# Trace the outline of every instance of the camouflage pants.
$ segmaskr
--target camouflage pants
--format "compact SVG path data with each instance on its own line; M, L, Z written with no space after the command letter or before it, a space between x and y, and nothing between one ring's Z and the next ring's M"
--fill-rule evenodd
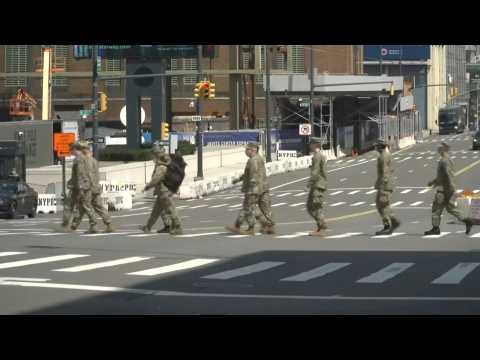
M434 200L432 206L432 224L435 228L440 226L441 218L444 208L449 213L455 217L460 221L464 221L465 220L460 213L456 207L454 202L455 198L453 193L445 193L437 191L435 195Z
M394 218L393 213L390 207L391 200L392 196L392 191L378 190L376 197L376 206L377 210L381 217L384 225L385 226L391 227L392 223L392 218Z
M63 212L63 218L62 225L64 226L68 226L74 217L78 216L78 192L75 190L70 190L65 200Z
M80 192L79 201L79 210L78 215L76 215L72 222L72 226L78 227L82 220L84 215L86 214L89 220L90 226L96 226L95 213L99 215L105 225L111 224L111 218L108 213L108 212L103 206L101 197L101 193L93 193L90 191Z
M325 225L324 208L323 210L324 194L325 190L311 188L309 194L307 201L307 209L308 213L316 222L319 229Z
M274 226L274 222L273 217L271 210L271 203L270 194L268 191L261 194L245 194L242 210L240 212L236 221L236 225L239 226L243 225L246 221L250 229L254 227L257 218L263 226Z
M172 194L168 191L159 191L156 198L151 214L147 222L146 227L149 229L151 229L157 221L159 217L161 217L166 227L170 227L173 229L181 227L180 222L175 207L171 198Z

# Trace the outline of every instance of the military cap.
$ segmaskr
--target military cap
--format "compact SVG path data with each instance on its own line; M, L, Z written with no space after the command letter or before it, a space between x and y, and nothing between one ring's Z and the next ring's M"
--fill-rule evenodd
M252 142L248 142L246 147L249 148L257 149L258 151L259 146L260 146L258 142L256 142L250 141Z
M316 137L310 137L310 144L314 145L318 144L322 144L323 142L322 138Z
M450 150L450 146L444 142L442 142L440 146L440 148L445 149L443 150L448 151Z
M86 141L79 141L77 147L80 150L89 150L90 148L90 146L88 142Z
M387 146L387 143L382 139L378 139L378 140L375 145L378 147L383 147Z

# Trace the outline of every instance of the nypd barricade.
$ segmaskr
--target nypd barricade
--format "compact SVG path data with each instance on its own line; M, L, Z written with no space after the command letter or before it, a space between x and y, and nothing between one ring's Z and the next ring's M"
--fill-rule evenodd
M57 211L57 199L55 194L38 194L37 207L37 214L55 214Z
M102 199L104 207L108 209L108 211L115 211L128 209L132 209L132 204L135 193L137 188L137 184L117 184L104 181L100 181L100 185L102 189Z

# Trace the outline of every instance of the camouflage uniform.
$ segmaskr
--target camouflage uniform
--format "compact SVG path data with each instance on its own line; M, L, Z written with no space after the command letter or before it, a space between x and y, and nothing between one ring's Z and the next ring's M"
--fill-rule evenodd
M108 228L111 223L111 218L108 213L108 212L103 206L101 195L102 190L100 185L99 174L99 169L97 160L92 156L88 156L86 157L89 168L88 172L90 177L91 187L91 204L94 211L100 216L104 223Z
M258 154L248 159L243 175L238 179L243 182L241 191L245 194L244 198L243 207L239 214L234 226L238 229L246 222L250 231L253 231L257 218L261 222L262 226L268 233L273 232L274 221L271 209L271 201L264 159ZM259 211L255 208L258 204ZM253 146L251 143L249 146Z
M327 187L326 169L327 163L326 157L319 151L314 153L312 158L311 175L310 180L308 185L309 189L309 193L306 206L309 214L316 222L318 231L326 228L324 215L323 204ZM319 140L311 137L311 144L320 144Z
M393 183L393 171L391 159L391 154L386 149L386 145L382 140L376 145L383 148L379 153L377 160L377 179L374 188L377 189L376 200L376 208L381 217L384 227L384 229L378 232L377 235L389 233L393 231L392 227L396 229L400 223L394 216L390 206L391 201L394 188Z
M182 233L181 224L174 205L172 201L172 197L173 195L163 182L163 180L167 172L167 167L171 160L169 156L163 152L156 152L156 164L154 172L153 172L151 181L146 185L144 190L146 191L151 188L155 188L154 193L157 196L150 216L146 225L140 227L144 232L149 232L160 216L164 220L165 226L165 230L168 230L172 234L177 235Z
M442 147L444 150L438 163L436 178L428 183L428 185L436 187L436 192L432 206L432 223L433 229L424 234L436 234L440 233L439 228L442 214L444 209L459 220L467 225L467 234L469 233L471 226L471 221L467 218L463 217L456 207L455 200L456 187L453 179L455 175L452 161L449 157L447 152L450 147L446 144L442 143Z
M77 172L78 162L74 161L72 165L72 171L70 180L67 183L67 187L69 191L64 203L63 218L62 226L67 228L74 217L78 216L78 190L75 185L74 180L77 176Z

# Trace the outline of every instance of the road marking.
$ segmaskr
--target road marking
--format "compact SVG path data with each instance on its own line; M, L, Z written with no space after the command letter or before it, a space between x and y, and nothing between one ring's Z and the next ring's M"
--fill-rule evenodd
M216 235L220 234L224 234L226 232L210 232L208 233L202 233L190 234L178 235L175 237L190 237L203 236Z
M437 235L427 235L421 237L423 238L438 238L443 237L451 233L449 232L441 232L441 234ZM462 232L464 232L463 230Z
M225 236L228 238L242 238L250 236L248 235L242 235L239 234L235 235Z
M67 235L70 233L36 233L33 235L40 236L54 236Z
M358 206L366 203L363 201L361 202L359 202L351 204L352 205L349 205L353 207Z
M343 193L343 190L338 190L340 191L336 191L330 194L331 196Z
M133 234L127 236L129 237L145 237L158 236L162 234L160 233L145 233L141 234Z
M365 193L367 194L371 194L377 192L377 191L378 190L375 189L371 190Z
M287 238L295 238L308 235L310 233L306 232L295 232L297 233L293 234L277 236L274 238L282 238L280 239Z
M406 157L401 161L406 161L404 160L412 159L410 158L412 157L408 156Z
M126 264L137 262L145 260L151 259L151 257L129 257L116 260L94 263L86 265L82 265L66 268L56 269L52 271L60 272L79 272L92 270L102 268L109 267Z
M456 156L452 156L449 158L454 159L456 158Z
M298 203L289 205L291 207L296 207L302 205L304 205L304 202L302 202Z
M142 207L129 209L129 211L134 211L143 210L151 208L150 206L145 206L147 207Z
M266 261L235 269L213 274L201 277L208 279L214 279L225 280L233 278L247 275L259 272L285 264L285 262Z
M229 204L227 203L223 203L225 204L213 205L215 206L210 206L210 208L216 208L223 207Z
M343 182L347 180L347 178L344 178L340 179L340 182Z
M350 163L356 160L354 159L349 159L351 160L347 160L346 163Z
M92 237L107 236L124 235L130 234L134 232L115 232L113 233L101 233L89 234L85 234L79 235L82 237Z
M453 175L458 176L465 172L469 170L480 163L480 160L473 162L472 164L468 165L462 169L458 171Z
M183 270L190 269L209 264L217 261L220 259L211 259L197 258L199 259L194 259L170 265L154 268L144 270L130 273L127 273L127 275L152 276Z
M371 238L389 238L398 236L406 234L403 232L399 233L395 233L395 232L389 235L376 235Z
M478 190L473 190L474 195L475 194L479 192L480 192L480 190L476 189Z
M430 156L425 159L429 160L433 159L433 156Z
M287 196L292 194L289 192L275 196L279 198L282 197Z
M189 206L185 205L180 205L182 206L178 206L175 208L180 209L186 208Z
M280 281L284 281L303 282L318 278L328 274L336 271L350 265L352 263L329 263L324 265L302 273L289 277L281 279Z
M0 233L0 236L15 235L26 234L24 233L18 233L8 232L6 233Z
M343 162L343 160L337 160L335 163L337 164Z
M27 254L27 252L0 252L0 257L6 256L10 256L17 255Z
M419 201L415 202L409 205L412 206L417 206L423 203L423 201Z
M138 213L131 213L124 215L114 215L110 217L112 218L118 218L131 217L135 216L148 215L152 213L150 212L142 212Z
M228 207L230 208L237 208L242 206L244 204L235 204L237 205L232 205Z
M424 189L418 192L420 194L426 193L427 192L431 190L431 188L428 188Z
M284 203L278 203L270 206L272 207L276 207L285 205L288 203L282 202Z
M413 190L411 189L405 189L407 190L403 190L401 193L401 194L405 194L410 192Z
M390 206L394 207L400 205L404 203L403 201L399 201L394 203Z
M416 159L422 159L423 157L424 156L420 156L416 157Z
M355 190L350 192L349 191L348 195L352 195L357 193L361 191L357 190Z
M462 156L461 158L463 159L467 159L467 156Z
M16 261L12 262L2 263L0 265L0 269L5 269L25 266L50 262L59 261L77 258L89 256L90 255L67 254L69 255L62 255L46 257L33 259Z
M460 263L441 276L433 281L432 280L432 284L457 284L461 282L466 276L478 267L480 263Z
M396 276L409 268L415 264L413 263L393 263L379 271L372 274L357 281L357 283L382 283Z
M463 192L463 189L457 189L456 192L457 194Z
M470 236L472 238L480 238L480 233L476 233Z
M306 192L301 192L295 195L293 196L298 197L303 196L307 194Z
M366 174L368 172L366 171L362 171L361 174Z
M336 202L338 203L331 204L328 206L335 207L340 205L347 204L344 202Z
M206 207L209 205L203 204L202 205L192 206L194 207L189 207L189 209L194 209Z
M423 167L427 167L428 165L429 164L424 164Z
M342 234L338 235L328 236L326 238L338 239L339 238L345 238L353 236L361 235L364 233L358 232L350 232Z

